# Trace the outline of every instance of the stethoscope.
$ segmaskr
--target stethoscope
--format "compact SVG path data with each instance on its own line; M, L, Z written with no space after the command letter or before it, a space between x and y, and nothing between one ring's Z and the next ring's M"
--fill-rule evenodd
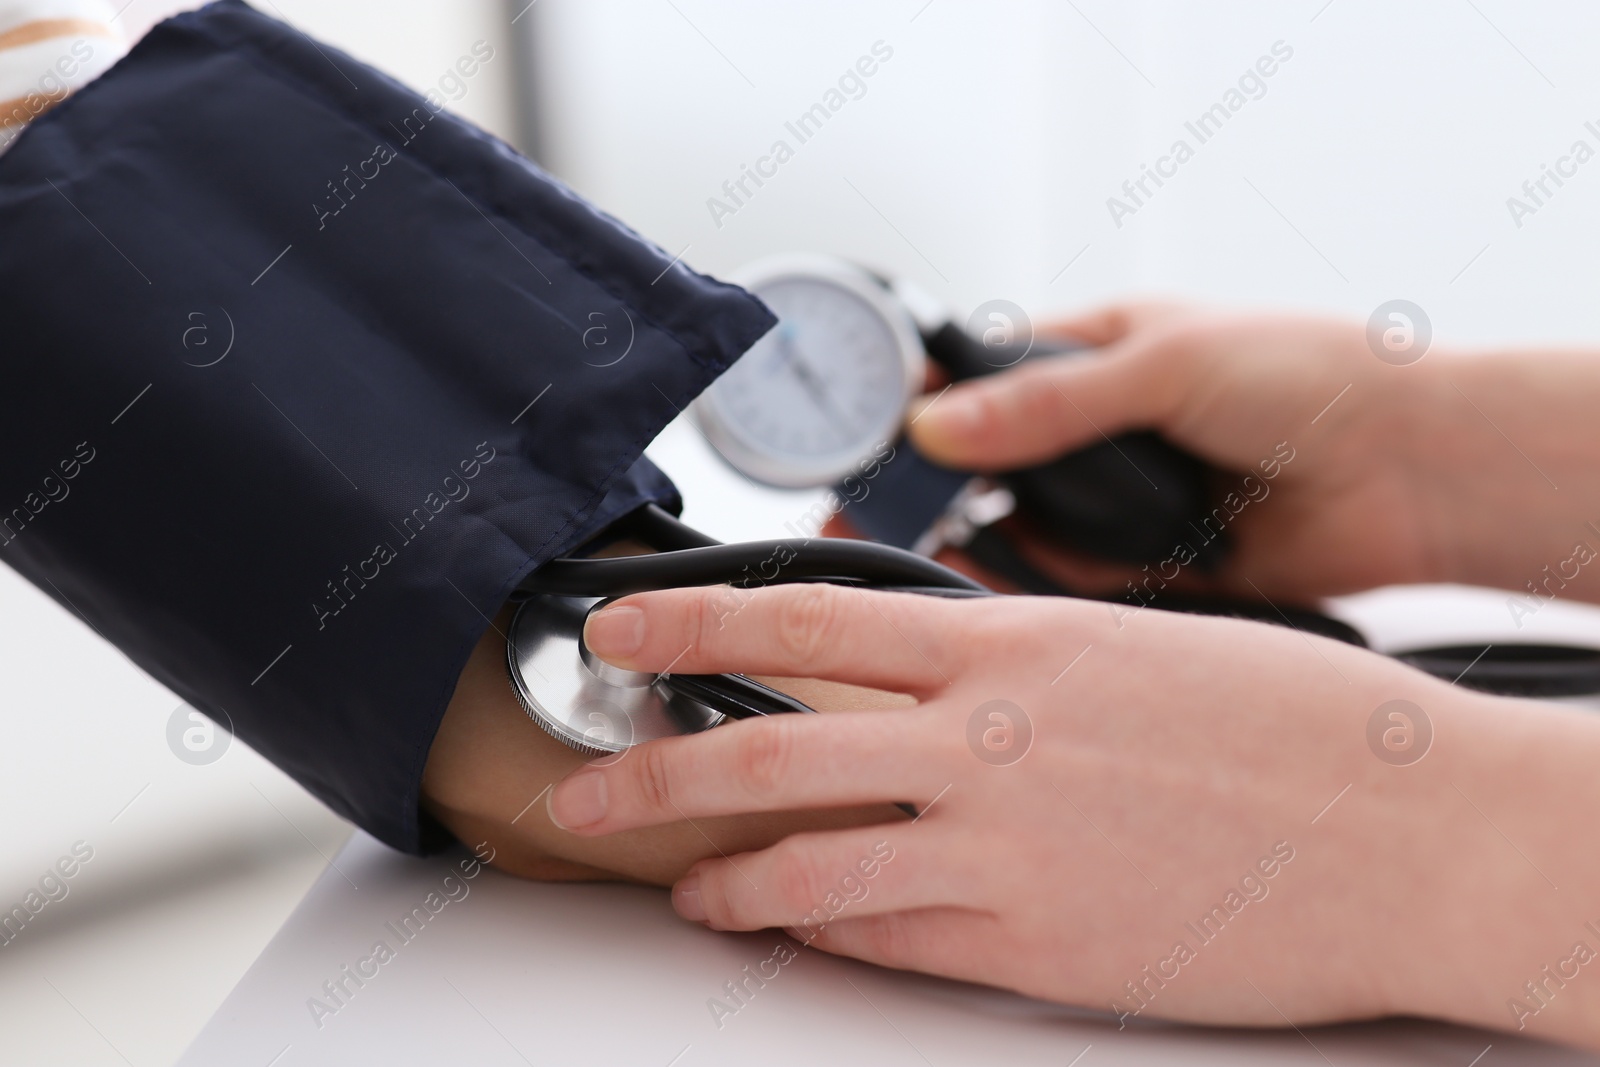
M654 551L643 555L556 559L520 584L506 650L512 690L532 720L569 747L592 756L618 753L645 741L708 730L732 719L814 712L807 704L742 675L650 674L621 670L594 657L581 642L587 613L610 598L657 589L725 584L737 588L819 581L948 597L994 596L995 591L927 557L939 545L919 542L920 552L872 541L807 537L723 545L652 504L607 531L607 542L628 539ZM840 260L811 255L765 259L734 277L772 307L780 322L695 403L693 416L716 451L739 472L757 483L792 488L830 485L851 475L883 442L897 439L906 404L921 388L930 360L956 380L997 372L1031 354L1060 351L1005 330L980 338L953 322L924 294ZM1048 464L999 476L992 482L1034 526L1072 548L1127 562L1146 562L1208 508L1212 473L1204 463L1151 433L1129 433ZM1410 650L1394 656L1436 677L1497 694L1551 697L1600 693L1600 650L1558 645L1484 643ZM1251 618L1366 646L1365 638L1348 624L1311 610L1218 598L1166 596L1162 609ZM1074 595L1028 563L992 525L966 523L962 547L978 562L1030 594ZM894 506L912 511L952 485L948 473L901 480Z
M649 590L725 584L747 589L767 585L820 581L949 597L999 595L939 563L890 546L849 539L803 538L720 544L650 504L610 529L610 536L657 549L654 553L600 558L563 558L548 563L519 585L512 598L520 601L507 635L507 664L513 691L526 712L547 732L581 753L600 757L647 741L709 729L730 719L815 711L806 704L741 674L652 674L619 669L598 659L582 643L582 629L589 612L610 599Z

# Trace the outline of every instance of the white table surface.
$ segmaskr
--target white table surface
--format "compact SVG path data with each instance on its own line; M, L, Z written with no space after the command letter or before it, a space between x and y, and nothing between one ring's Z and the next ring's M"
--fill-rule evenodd
M356 1063L635 1064L650 1067L851 1064L916 1067L989 1063L1087 1067L1184 1064L1190 1067L1280 1065L1491 1067L1593 1064L1598 1058L1506 1036L1418 1022L1270 1031L1227 1031L1145 1024L1119 1029L1115 1020L983 988L882 969L802 948L735 1015L716 1017L706 1002L791 941L777 933L718 934L676 918L663 891L621 886L532 884L484 868L473 880L460 879L461 852L423 860L398 855L357 833L179 1063L179 1067L299 1067ZM322 986L371 953L380 939L395 951L359 988L347 981L336 1013L312 1011L312 997L330 1005ZM443 886L455 897L404 943L391 926Z

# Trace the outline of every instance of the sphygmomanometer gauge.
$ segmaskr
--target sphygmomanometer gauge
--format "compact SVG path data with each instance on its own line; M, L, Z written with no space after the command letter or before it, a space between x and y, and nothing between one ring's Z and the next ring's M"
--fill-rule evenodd
M760 260L733 277L761 298L777 316L780 322L695 402L693 416L718 453L739 472L760 483L783 488L813 487L831 484L898 437L907 403L924 384L925 355L916 327L902 304L871 274L847 262L827 256L795 254Z

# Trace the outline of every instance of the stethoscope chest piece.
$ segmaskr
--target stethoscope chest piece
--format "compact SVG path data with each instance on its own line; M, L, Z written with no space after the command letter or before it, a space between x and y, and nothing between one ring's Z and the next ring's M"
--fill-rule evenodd
M723 713L664 684L658 676L628 671L608 665L588 652L580 639L586 615L601 599L536 594L521 604L512 620L507 647L507 666L513 692L524 710L540 727L575 750L594 756L617 753L642 742L708 730L724 721Z

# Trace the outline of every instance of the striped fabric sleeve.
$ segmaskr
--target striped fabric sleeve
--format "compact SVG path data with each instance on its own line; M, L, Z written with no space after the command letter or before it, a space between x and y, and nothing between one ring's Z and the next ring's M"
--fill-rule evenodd
M28 123L107 70L125 54L129 47L116 23L118 12L109 0L0 0L0 154L7 150Z

